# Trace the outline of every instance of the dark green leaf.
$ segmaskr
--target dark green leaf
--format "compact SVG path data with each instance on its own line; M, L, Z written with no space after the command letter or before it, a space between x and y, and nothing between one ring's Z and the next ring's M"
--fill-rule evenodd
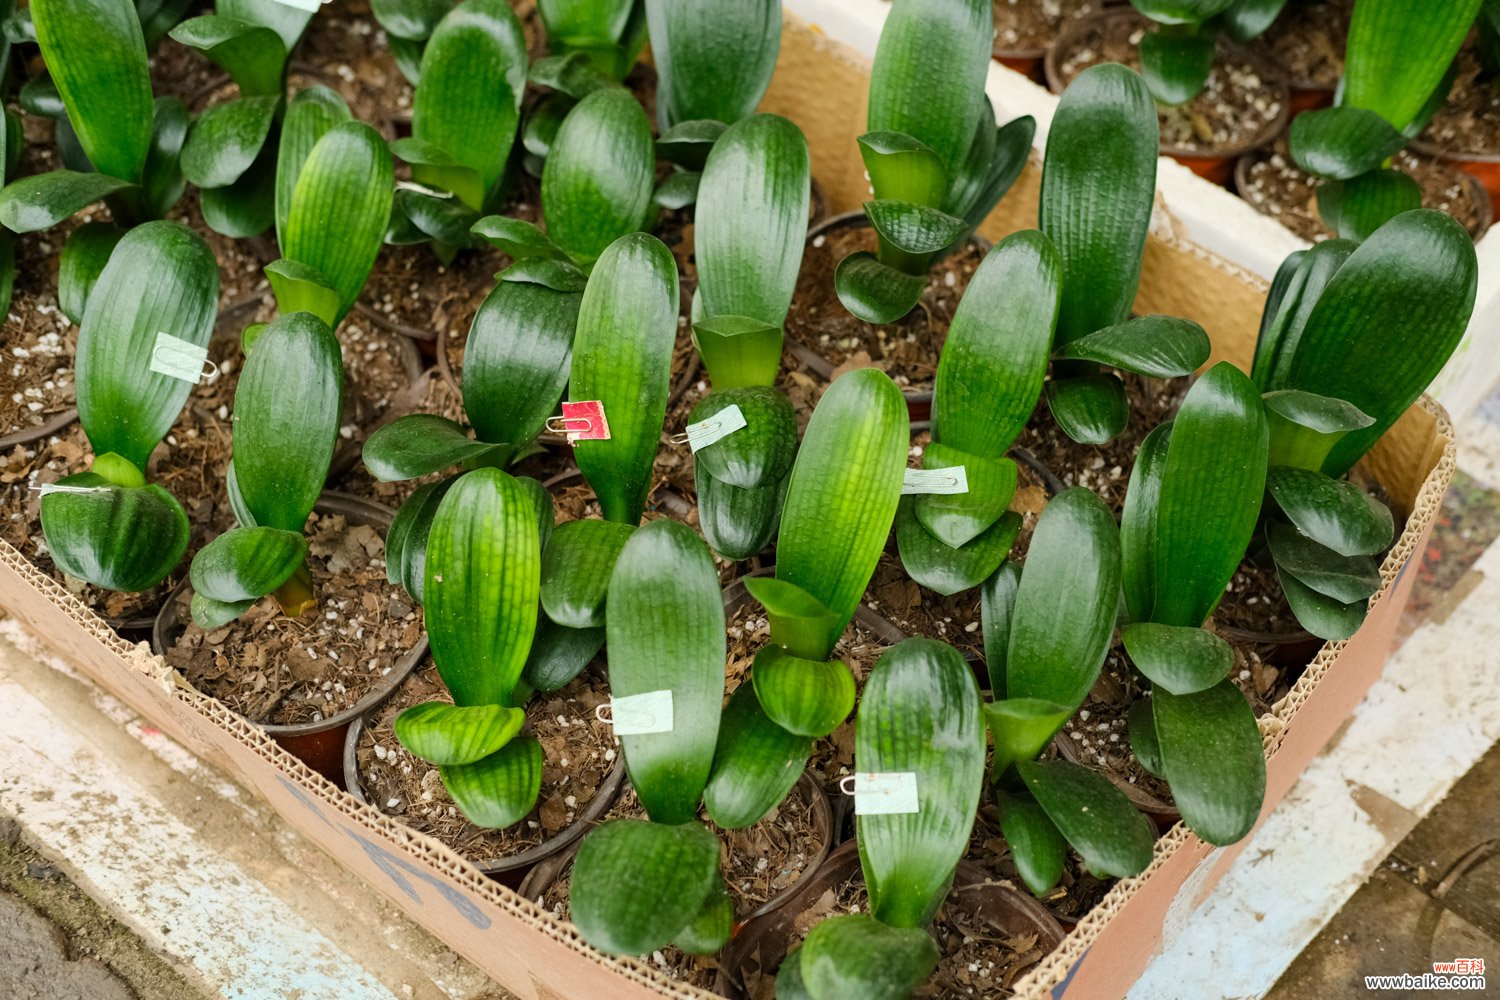
M1400 213L1422 207L1421 187L1410 176L1396 169L1376 169L1344 181L1327 181L1318 188L1317 201L1320 215L1326 225L1338 233L1340 238L1357 241L1364 241L1381 226Z
M1211 688L1192 695L1176 695L1157 689L1151 699L1165 778L1169 782L1175 802L1188 826L1203 840L1221 846L1236 842L1251 830L1260 812L1265 790L1266 767L1255 717L1243 694L1228 679Z
M254 599L237 602L217 602L199 593L193 593L190 602L190 613L194 622L200 629L211 630L227 625L247 612L258 602Z
M1112 440L1124 430L1129 418L1129 405L1122 381L1111 373L1093 373L1055 377L1046 383L1046 396L1052 416L1072 441L1087 445L1102 445Z
M1175 25L1197 25L1228 9L1236 0L1131 0L1133 6L1145 17L1160 24Z
M579 102L563 122L546 161L542 181L542 208L549 236L581 261L593 261L621 236L638 231L644 224L654 188L654 152L649 122L642 107L629 92L614 88L595 92Z
M681 210L693 204L697 200L701 177L699 173L679 171L669 175L655 188L652 199L655 204L670 210Z
M458 706L438 701L431 701L415 705L402 711L394 720L393 727L399 741L412 754L430 763L446 766L472 764L498 751L519 733L526 720L526 713L521 709L496 705Z
M707 474L703 466L696 466L695 471L695 486L697 495L700 530L714 551L729 560L747 559L765 549L777 530L789 476L768 486L745 489L727 484Z
M1028 789L1062 835L1082 857L1091 871L1121 877L1139 875L1151 862L1156 833L1151 822L1132 805L1122 792L1101 775L1065 760L1018 762L1017 767Z
M481 304L469 329L464 355L462 386L466 414L482 440L518 447L536 438L561 398L568 379L574 338L582 295L576 292L556 290L538 283L501 280Z
M1194 694L1213 686L1226 677L1234 664L1234 651L1226 641L1200 627L1164 625L1152 622L1136 622L1125 626L1121 634L1121 640L1134 665L1158 688L1179 695Z
M1345 556L1312 540L1293 527L1277 522L1267 524L1267 536L1272 556L1280 573L1289 574L1308 588L1342 603L1361 603L1376 592L1382 583L1379 568L1374 559L1367 555Z
M489 215L472 224L471 232L489 242L516 260L539 258L563 260L567 259L567 253L554 242L534 224L525 220L499 215Z
M421 184L440 198L445 193L455 196L464 213L470 217L488 204L483 175L476 169L461 163L445 150L429 142L409 137L392 141L389 147L393 155L411 166L415 178L419 178Z
M968 490L958 494L921 494L914 497L914 511L916 518L933 537L948 546L959 547L974 539L995 523L1006 510L1014 494L1018 479L1018 472L1015 462L1007 458L990 459L964 453L955 448L934 442L928 445L923 455L923 469L964 468Z
M318 141L335 126L351 119L351 112L341 96L325 86L315 85L298 91L289 103L283 120L279 139L275 198L277 239L284 246L286 226L294 192L304 164Z
M1073 712L1073 708L1042 699L1018 698L994 700L983 705L986 724L994 740L994 753L990 771L992 780L1000 780L1014 763L1034 759L1045 747Z
M686 953L698 955L711 955L721 950L731 937L735 924L735 905L721 881L710 894L699 913L688 926L674 937L673 943Z
M0 225L14 232L23 233L47 229L109 195L132 188L132 184L101 173L81 173L70 170L56 170L19 179L0 190Z
M1348 604L1320 593L1290 574L1278 568L1278 575L1289 604L1299 624L1315 636L1331 641L1341 641L1352 637L1362 624L1367 611L1368 601L1363 598Z
M278 311L283 314L301 311L311 313L331 328L338 320L342 304L340 294L316 268L287 258L281 258L267 265L264 269L273 291Z
M906 253L915 255L936 253L950 247L967 232L968 226L964 220L947 214L937 209L913 203L890 200L867 201L863 206L873 227L882 238Z
M678 123L663 131L656 142L657 153L661 158L686 171L702 172L713 147L728 128L725 122L710 120L686 120Z
M282 88L282 73L288 53L279 35L271 28L232 17L212 14L192 18L181 23L169 32L170 37L184 45L202 52L227 73L245 96L278 94Z
M90 493L55 492L43 495L40 505L42 529L52 561L67 575L107 589L133 592L145 590L162 581L179 564L189 541L189 522L179 502L159 486L123 487L113 485L97 474L87 473L59 479L58 485L97 489Z
M603 647L606 633L602 627L576 629L556 624L543 614L538 618L537 631L523 675L525 682L540 691L558 690L579 676Z
M712 892L720 885L718 840L704 827L695 822L673 825L629 819L613 819L604 823L586 835L571 871L570 913L585 941L610 954L646 955L666 945L698 915Z
M1234 40L1243 44L1258 37L1268 29L1285 7L1287 0L1235 0L1223 13L1221 23Z
M557 624L577 629L604 627L608 584L618 557L634 531L634 526L589 519L564 522L555 529L542 555L540 602L549 618Z
M927 283L927 274L909 274L883 263L873 254L862 251L848 255L839 262L835 274L835 284L840 301L851 314L869 323L881 324L893 322L904 316L916 306Z
M597 90L616 86L615 81L601 72L582 52L572 52L544 57L532 63L528 72L529 81L538 86L551 88L570 99L570 104Z
M658 78L657 102L659 123L663 131L678 122L703 119L734 123L754 112L768 86L777 61L782 28L780 0L748 0L727 4L707 4L691 0L647 0L645 5L653 58Z
M1149 90L1157 102L1169 106L1181 105L1197 96L1203 89L1213 65L1216 51L1215 37L1211 31L1167 32L1158 28L1147 32L1139 43L1139 56L1143 74Z
M1017 179L1028 162L1036 129L1035 119L1028 115L1019 117L998 128L994 126L995 114L987 96L983 103L975 138L963 168L954 179L944 202L947 211L964 219L971 229L978 228Z
M77 325L82 322L88 297L124 232L121 228L111 223L94 221L82 224L70 233L64 244L58 260L58 302L65 315Z
M450 479L418 487L396 513L386 534L386 563L389 582L402 586L412 598L420 603L422 599L427 539L438 507L454 480Z
M785 798L802 773L813 744L811 739L794 735L772 722L763 710L751 684L742 683L734 692L723 712L713 766L704 796L707 813L714 823L725 829L740 829L757 823Z
M247 239L259 235L273 226L275 219L275 179L276 147L268 141L262 145L255 160L235 182L223 187L207 188L199 191L200 205L205 222L216 232L234 239Z
M755 657L751 679L761 707L772 722L793 735L816 739L829 735L847 718L854 707L856 692L854 679L847 665L839 660L812 660L796 656L774 644L762 648Z
M1397 0L1365 0L1351 17L1342 85L1341 104L1377 113L1397 129L1404 129L1415 120L1441 81L1480 9L1480 0L1459 0L1439 5L1413 5Z
M939 958L939 949L928 932L920 928L891 926L868 914L842 914L822 920L810 931L801 949L794 954L808 995L815 1000L834 1000L857 997L861 1000L904 1000L933 973Z
M230 603L256 600L272 592L288 580L304 564L308 545L301 533L268 527L235 527L217 537L198 552L192 562L190 576L193 589L212 601Z
M1157 528L1162 482L1165 471L1172 424L1166 421L1152 430L1142 442L1130 475L1121 516L1122 580L1127 618L1132 621L1150 620L1155 603Z
M1152 701L1148 698L1143 698L1136 701L1131 705L1128 716L1128 737L1132 752L1142 767L1154 776L1162 777L1163 773L1160 747L1156 731Z
M587 275L569 261L533 257L518 260L496 276L498 281L539 285L557 292L578 293L583 291L587 284Z
M1065 345L1056 354L1059 359L1088 360L1153 378L1174 378L1191 374L1208 360L1212 349L1209 338L1201 326L1190 320L1164 315L1147 315L1091 333Z
M1356 248L1356 244L1348 240L1331 239L1313 245L1308 251L1295 251L1279 268L1268 297L1258 337L1252 375L1258 387L1264 391L1284 388L1288 370L1309 317L1328 282Z
M1272 497L1296 527L1313 541L1343 556L1375 555L1389 547L1394 536L1394 521L1389 508L1353 484L1305 469L1278 466L1269 469L1267 484Z
M797 447L796 414L786 396L777 389L767 386L748 386L711 393L695 406L686 420L690 425L710 420L730 406L737 406L745 420L745 426L698 450L693 457L709 474L725 483L745 489L775 485L785 478L792 467Z
M490 444L470 438L461 425L442 417L425 414L408 414L384 425L371 434L363 448L364 462L376 479L385 482L414 479L466 462L480 464L510 451L510 446Z
M282 99L279 95L240 98L213 106L201 115L194 124L182 149L181 164L184 175L199 188L216 188L228 186L241 178L256 160L270 135Z
M371 0L371 11L382 28L392 37L411 41L426 41L443 16L452 6L451 0Z
M985 658L992 697L1002 699L1006 697L1006 660L1014 618L1014 607L1021 577L1021 564L1008 560L984 583L981 593L981 619Z
M896 520L898 550L903 566L914 582L941 595L948 596L976 587L991 576L1005 560L1021 527L1020 515L1007 511L977 536L959 546L951 546L933 535L920 521L915 497L902 497Z
M154 103L153 129L151 146L143 172L142 205L140 210L143 217L158 218L166 215L182 196L186 186L186 180L181 171L180 156L190 127L188 109L178 97L160 97Z
M1056 885L1061 876L1068 849L1067 842L1040 806L1028 796L1008 794L999 799L999 826L1022 880L1035 895L1044 896Z
M473 763L440 767L440 774L443 784L464 816L475 825L484 828L505 828L520 822L534 809L539 795L544 756L540 743L531 735L521 735L512 739L496 752Z

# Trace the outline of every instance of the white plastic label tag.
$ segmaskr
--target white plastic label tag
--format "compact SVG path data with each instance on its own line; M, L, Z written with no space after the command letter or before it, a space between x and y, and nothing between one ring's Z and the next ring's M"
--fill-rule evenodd
M165 332L158 332L151 356L150 370L174 378L197 385L206 374L211 375L217 373L217 367L207 360L207 348L176 337Z
M688 444L692 452L696 452L747 426L747 422L738 404L732 404L710 417L696 423L688 424L685 429Z
M277 0L280 4L309 12L316 12L325 4L331 0Z
M857 772L839 782L842 792L854 796L856 815L908 814L919 811L919 802L916 773L912 772Z
M612 725L617 736L672 732L673 728L673 702L671 689L665 689L635 695L613 698L608 705L600 705L594 710L597 718ZM607 719L603 713L607 710L610 715Z
M901 495L928 494L941 494L945 495L964 494L968 492L966 469L962 464L948 468L928 469L906 469L901 491Z

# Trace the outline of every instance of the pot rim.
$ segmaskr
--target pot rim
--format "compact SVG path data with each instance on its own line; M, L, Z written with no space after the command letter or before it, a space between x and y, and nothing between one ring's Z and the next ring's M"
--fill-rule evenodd
M32 427L15 431L0 437L0 451L6 451L18 445L27 445L65 430L78 419L78 409L74 406L60 411L41 423Z

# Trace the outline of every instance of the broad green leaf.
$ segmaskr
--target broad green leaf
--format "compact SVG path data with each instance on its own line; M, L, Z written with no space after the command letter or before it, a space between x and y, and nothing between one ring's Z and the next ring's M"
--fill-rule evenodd
M992 5L978 0L895 0L882 27L872 69L867 130L903 133L920 141L937 155L947 176L954 177L965 160L982 106L994 30Z
M281 101L279 95L240 98L212 106L198 118L188 136L181 153L181 167L187 179L200 188L220 188L233 184L250 169L270 136Z
M669 690L673 725L667 732L619 736L630 778L647 813L657 822L680 824L694 821L713 760L723 699L726 652L725 614L717 572L707 547L692 529L675 520L655 520L635 530L619 555L609 582L606 626L611 696L616 699Z
M644 110L630 93L621 89L600 90L583 99L566 117L548 155L542 178L542 207L549 237L578 259L591 262L622 236L641 229L653 196L655 160L650 125Z
M656 141L657 155L683 170L701 173L713 148L728 128L725 122L710 120L686 120L663 131Z
M511 450L510 446L492 444L470 438L461 425L445 418L427 414L408 414L378 428L372 433L363 446L362 457L367 467L377 480L384 482L414 479L463 463L504 465L503 459Z
M220 535L201 549L193 559L190 574L193 590L212 601L230 603L256 600L274 591L302 567L307 553L307 540L298 532L262 526L234 528Z
M878 659L864 687L855 733L855 764L859 772L914 772L919 806L915 813L865 814L855 818L860 855L870 900L870 915L896 928L923 928L930 922L947 893L957 863L965 852L984 781L985 738L977 684L965 660L952 646L933 640L913 637L890 648Z
M1138 622L1151 620L1156 598L1157 528L1163 478L1166 467L1172 424L1168 421L1157 426L1143 439L1130 475L1120 520L1122 560L1122 580L1127 620Z
M234 239L247 239L259 235L272 227L275 220L276 147L271 141L263 143L256 158L240 177L229 185L204 189L199 192L200 206L206 223L216 232Z
M1162 105L1177 106L1191 100L1203 90L1213 65L1216 51L1216 41L1212 31L1170 32L1158 29L1148 31L1140 41L1139 54L1143 76L1154 99Z
M1266 31L1280 14L1288 0L1235 0L1223 13L1221 23L1234 40L1243 44L1258 37Z
M1151 822L1132 805L1122 792L1101 775L1069 761L1059 759L1048 761L1018 761L1017 768L1027 788L1065 839L1082 857L1089 869L1095 872L1120 877L1139 875L1151 862L1156 833Z
M583 840L572 869L570 896L570 914L584 940L607 954L646 955L666 945L690 924L721 881L718 871L720 848L715 836L696 821L675 825L629 819L612 819L595 828Z
M311 313L331 328L337 322L343 302L338 291L315 267L287 258L280 258L267 265L264 269L273 291L278 311L283 314L302 311Z
M555 529L542 555L540 602L549 618L557 624L578 629L603 627L609 582L620 553L635 530L634 526L590 519L565 522Z
M768 486L745 489L727 484L707 474L703 466L696 466L694 475L699 517L699 528L714 551L729 560L747 559L765 549L777 531L789 476Z
M180 20L191 5L190 0L137 0L136 9L142 28L148 50L154 50L167 31Z
M704 802L708 815L716 825L726 829L741 829L759 822L786 797L802 773L812 748L813 740L790 733L770 720L763 710L751 684L742 683L731 696L722 716L712 770L704 794Z
M1317 190L1317 201L1320 218L1343 239L1362 241L1368 238L1381 226L1403 212L1420 208L1422 201L1421 188L1415 180L1399 169L1376 169L1350 179L1341 181L1325 181Z
M782 29L781 0L748 0L727 4L708 4L692 0L646 0L645 7L653 59L658 79L657 101L659 125L663 131L679 121L714 120L732 124L753 113L767 88L776 65Z
M670 251L656 237L634 232L613 242L599 259L580 305L571 371L570 398L574 401L600 400L609 426L609 440L580 440L574 445L577 464L595 491L607 520L636 525L643 512L666 410L679 307L677 268Z
M1091 372L1080 375L1056 375L1046 383L1046 398L1053 417L1071 440L1085 445L1102 445L1112 440L1124 430L1129 418L1129 405L1122 381L1112 373Z
M1348 179L1379 169L1386 160L1406 145L1408 139L1380 114L1354 106L1339 106L1303 112L1293 119L1289 135L1290 147L1294 161L1305 171L1319 177L1334 179Z
M1278 567L1278 575L1285 595L1296 619L1307 631L1320 638L1331 641L1341 641L1352 637L1362 624L1368 608L1367 598L1345 603L1317 591Z
M1290 575L1307 587L1340 603L1354 603L1363 601L1375 593L1381 585L1379 567L1373 558L1366 555L1346 556L1317 543L1291 526L1274 521L1267 524L1267 538L1272 556L1279 572Z
M392 37L412 41L425 42L441 19L453 6L450 0L372 0L370 10L382 28Z
M1348 240L1331 239L1313 245L1308 251L1295 251L1279 268L1268 297L1259 332L1252 374L1258 388L1264 390L1285 389L1286 376L1309 317L1330 280L1356 248L1356 244Z
M716 479L741 488L765 487L779 483L791 471L797 448L797 429L795 412L784 394L770 386L748 386L712 393L693 408L686 421L691 425L713 419L730 406L737 406L745 420L745 426L698 450L693 459Z
M1414 5L1398 0L1364 0L1351 16L1342 85L1341 104L1378 113L1397 129L1405 129L1417 117L1441 81L1480 9L1480 0L1461 0L1435 5Z
M179 24L168 33L176 41L203 53L228 74L245 96L279 94L282 88L283 70L288 53L279 35L270 28L235 18L216 14L193 17Z
M984 584L981 591L981 622L985 659L992 697L998 699L1006 698L1007 657L1014 618L1014 608L1021 577L1021 564L1014 561L1006 561Z
M799 127L784 118L763 113L733 125L719 138L708 158L699 187L694 223L695 257L698 276L698 304L704 319L727 315L748 317L778 328L784 323L792 298L805 244L810 193L810 165L806 141ZM778 5L757 0L745 7ZM691 6L680 0L671 0L679 6Z
M997 128L993 108L987 96L983 102L974 140L963 168L954 179L944 200L945 210L964 219L970 229L978 228L1017 179L1028 162L1036 129L1035 119L1028 115L1019 117Z
M520 735L506 742L498 751L473 763L443 766L439 770L444 786L464 816L476 826L488 828L505 828L520 822L534 809L539 795L544 756L540 743L531 735Z
M525 220L499 215L491 215L478 220L471 228L471 232L500 249L515 260L522 260L535 258L567 260L567 252L556 244L534 224Z
M413 599L420 603L422 599L427 541L433 519L441 502L454 480L448 479L418 487L396 513L386 534L385 557L389 582L402 586Z
M1347 433L1370 426L1374 419L1346 401L1299 390L1278 390L1263 394L1270 432L1269 461L1271 465L1288 465L1313 470L1320 469L1333 446Z
M678 171L670 174L654 188L652 199L653 203L663 208L671 210L680 210L693 205L697 198L701 180L701 173Z
M469 230L474 221L474 212L461 199L449 197L435 197L419 191L403 189L395 192L393 201L392 226L396 225L398 219L404 219L415 228L417 235L412 239L392 240L388 231L387 242L419 243L429 241L433 242L435 252L441 262L449 263L458 250L474 245Z
M1000 829L1022 880L1035 895L1045 896L1060 880L1069 845L1041 807L1028 796L1005 794L999 798L999 817Z
M1266 780L1266 767L1255 717L1243 694L1227 679L1206 690L1192 695L1174 695L1158 688L1151 698L1164 775L1185 823L1204 841L1221 846L1237 842L1251 830L1261 810Z
M120 227L112 223L95 221L82 224L72 231L65 241L58 260L58 302L65 315L76 324L82 323L88 297L124 232Z
M465 213L471 216L486 206L488 202L483 174L477 169L461 162L443 148L417 138L407 137L391 142L389 148L394 156L412 167L414 178L426 187L456 196Z
M755 657L751 679L762 708L771 721L791 734L816 739L829 735L847 718L854 707L856 692L854 679L847 665L838 659L812 660L792 655L779 646L769 645L762 648Z
M1298 529L1312 540L1344 556L1371 555L1380 553L1390 546L1394 537L1394 520L1389 508L1353 484L1308 470L1276 465L1269 470L1267 484L1272 498Z
M736 921L734 903L721 881L710 894L699 913L688 926L674 937L673 943L686 953L698 955L712 955L721 950L727 943L732 935Z
M180 162L181 152L190 129L190 120L186 105L177 97L160 97L154 102L152 140L144 170L139 213L142 218L159 218L166 215L183 195L186 185Z
M906 315L916 306L927 283L927 273L909 274L882 262L872 253L861 251L845 256L837 266L835 273L836 290L840 301L851 314L866 322L877 324L891 323Z
M1139 699L1131 705L1128 715L1128 737L1132 752L1143 768L1153 775L1162 778L1163 772L1159 740L1156 731L1152 703L1149 697Z
M387 144L373 128L360 122L347 122L333 127L315 144L303 165L291 199L282 244L283 253L289 258L316 268L340 294L342 307L333 325L337 324L354 304L376 260L391 213L393 170Z
M547 87L559 92L558 96L569 98L569 105L597 90L617 86L616 82L597 68L584 53L572 52L566 54L546 56L533 62L528 70L528 81L537 86ZM544 149L539 155L547 155Z
M1034 759L1046 746L1074 711L1071 707L1036 698L996 699L983 705L986 725L993 737L994 749L990 773L992 781L1000 781L1014 763Z
M1075 487L1061 492L1048 503L1036 523L1012 613L1004 689L1006 699L1037 698L1072 707L1079 706L1097 678L1108 651L1119 602L1120 582L1120 539L1112 514L1099 498L1087 489Z
M540 691L558 690L580 675L604 646L605 630L601 627L579 629L556 624L543 614L538 618L537 631L523 675L524 681Z
M496 276L498 281L539 285L557 292L581 293L587 285L587 275L569 261L533 257L518 260Z
M420 80L413 97L412 137L444 150L458 163L476 172L482 180L483 199L467 206L474 211L482 211L495 194L515 140L527 68L526 40L519 20L506 0L467 0L446 14L434 29L421 59ZM421 166L413 166L413 178L427 184L428 172Z
M771 642L797 656L811 660L820 660L828 657L847 623L841 623L838 615L810 593L797 585L781 579L769 577L744 577L743 582L748 593L765 607L770 619Z
M631 16L634 0L540 0L537 6L548 37L554 46L601 46L619 42L626 32Z
M457 705L510 705L535 632L541 561L535 507L521 483L498 469L486 468L469 472L454 483L440 503L427 540L423 599L432 657Z
M474 763L498 751L519 733L526 720L525 710L497 705L486 705L462 707L438 701L431 701L412 706L399 714L393 724L398 739L409 752L428 762L444 766Z
M941 206L950 181L946 167L936 152L914 137L901 132L871 131L858 138L861 155L871 182L872 189L877 198L895 200L936 207Z
M824 919L811 929L801 949L794 954L807 995L814 1000L840 1000L857 997L861 1000L905 1000L931 975L939 960L939 949L928 932L923 928L890 926L869 914L842 914ZM782 996L779 978L777 996Z
M1179 695L1194 694L1213 686L1225 678L1234 664L1234 651L1224 639L1200 627L1162 625L1154 622L1137 622L1125 626L1121 634L1121 640L1134 665L1158 688Z
M1174 25L1197 25L1223 12L1233 4L1236 0L1131 0L1132 4L1140 14L1159 24Z
M863 203L866 215L881 238L907 254L920 255L937 253L951 246L967 232L968 227L965 221L934 208L908 202L889 200L874 200Z
M1066 90L1049 129L1039 211L1039 227L1054 243L1062 261L1062 296L1056 339L1063 344L1124 320L1135 297L1154 196L1159 138L1156 107L1142 78L1124 66L1105 63L1082 72Z
M1032 230L1010 235L994 247L976 270L955 312L938 364L933 399L934 439L945 445L982 458L1001 458L1028 421L1041 394L1058 311L1060 288L1060 259L1047 237Z
M260 335L245 360L234 397L234 457L237 480L243 500L259 524L300 533L325 483L338 436L342 402L343 372L339 343L326 325L310 313L294 313L278 317Z
M913 581L939 594L949 596L978 586L991 576L1005 560L1021 527L1020 515L1007 511L977 536L959 546L951 546L933 535L920 521L915 497L902 497L896 520L898 551L904 568Z
M132 189L131 183L100 173L82 173L69 170L56 170L19 179L0 189L0 225L14 232L23 233L47 229L109 195Z
M982 458L936 442L928 445L923 455L923 468L928 471L950 468L963 468L968 490L958 494L919 494L912 499L916 518L931 535L948 546L959 547L974 539L995 523L1007 509L1014 494L1018 480L1018 470L1015 462L1007 458Z
M1092 361L1137 374L1155 378L1174 378L1191 374L1207 361L1211 352L1211 345L1205 330L1194 321L1166 315L1147 315L1094 332L1064 345L1056 354L1058 359Z
M910 431L905 401L889 377L874 369L856 369L837 378L819 402L807 428L791 476L783 511L776 563L777 578L801 587L836 615L835 639L851 618L873 572L893 522L903 478Z
M1149 620L1170 625L1198 626L1213 612L1243 557L1258 518L1265 486L1268 433L1263 407L1251 381L1230 363L1220 362L1203 375L1189 391L1173 424L1162 474L1155 523L1154 606ZM1127 550L1126 559L1140 558L1139 549Z
M150 146L153 101L145 41L134 6L127 0L38 0L29 6L37 40L56 88L67 109L68 120L90 162L100 174L139 183Z
M96 454L117 453L143 470L151 453L176 420L192 388L190 383L151 370L152 356L158 334L164 332L200 347L206 347L212 333L218 304L219 276L214 254L203 239L178 223L159 221L138 226L120 239L91 291L80 328L76 356L76 390L80 420Z
M289 51L293 50L313 16L314 12L275 0L216 0L217 13L269 27L281 37L284 47Z
M52 561L66 574L107 589L131 592L146 590L162 581L181 561L189 540L189 523L181 505L168 492L153 484L137 487L114 486L97 474L87 473L60 478L59 485L95 489L95 493L48 493L41 498L40 509L42 529Z
M227 625L247 612L258 602L253 599L236 602L221 602L213 600L195 592L190 599L190 613L194 622L200 629L211 630Z
M574 336L582 297L578 292L558 291L538 283L501 280L480 305L466 339L461 383L466 413L481 440L508 444L514 449L537 438L560 400L568 380Z

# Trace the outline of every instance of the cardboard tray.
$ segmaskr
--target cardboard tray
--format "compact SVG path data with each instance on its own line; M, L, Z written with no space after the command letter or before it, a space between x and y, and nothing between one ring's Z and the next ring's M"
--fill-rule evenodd
M655 997L706 998L712 995L674 983L640 961L609 959L586 946L572 928L484 876L454 852L353 798L282 750L257 728L192 688L145 647L120 640L94 612L0 541L0 603L83 671L178 741L266 800L286 821L388 897L431 932L524 1000L643 1000ZM1382 565L1383 583L1362 630L1348 642L1326 644L1291 692L1260 723L1269 760L1265 811L1275 806L1311 759L1333 736L1380 672L1412 583L1411 563L1422 550L1455 465L1453 430L1441 408L1425 398L1398 423L1366 460L1366 468L1387 491L1406 527ZM1122 996L1161 944L1163 924L1184 919L1221 875L1240 848L1211 849L1179 825L1158 842L1153 863L1142 876L1121 881L1044 962L1017 985L1017 996L1090 999ZM802 124L809 138L815 172L836 210L858 207L866 187L854 139L863 129L869 63L789 14L776 78L765 106ZM1137 310L1183 314L1202 322L1214 341L1215 358L1248 365L1265 291L1264 284L1176 236L1170 219L1160 212L1147 252ZM1035 161L984 228L991 238L1034 226L1039 174Z

